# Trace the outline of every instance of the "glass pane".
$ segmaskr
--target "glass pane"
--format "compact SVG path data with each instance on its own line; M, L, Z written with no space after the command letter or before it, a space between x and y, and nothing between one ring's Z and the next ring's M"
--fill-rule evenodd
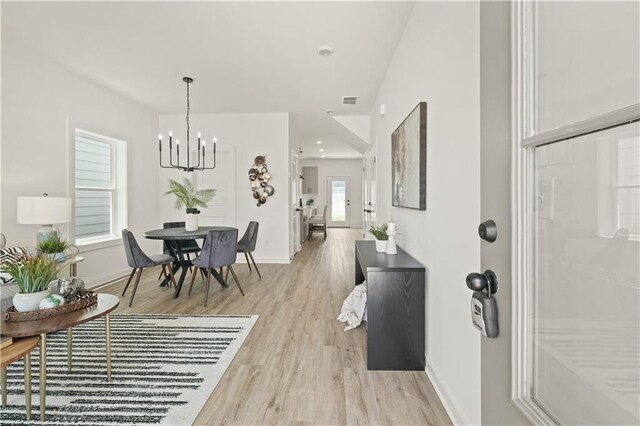
M75 172L76 186L84 187L105 188L110 188L112 185L111 170L111 145L107 143L93 140L80 136L76 136L75 143Z
M567 2L543 1L535 3L535 40L532 45L536 48L534 83L537 109L536 134L629 106L640 102L640 27L640 2Z
M535 148L535 197L536 201L534 257L535 275L531 329L533 357L532 396L545 410L563 424L639 424L640 378L640 231L638 227L640 191L637 178L638 169L627 165L640 163L639 135L640 125L636 123L574 139Z
M111 223L112 203L112 194L110 191L86 190L77 190L75 202L76 206L75 225L76 239L104 236L112 235Z
M331 183L331 222L337 222L346 221L346 181L334 180Z

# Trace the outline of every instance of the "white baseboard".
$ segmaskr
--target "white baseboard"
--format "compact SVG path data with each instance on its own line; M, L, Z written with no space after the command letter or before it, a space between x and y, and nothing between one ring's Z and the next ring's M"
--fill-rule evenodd
M131 273L131 269L129 268L101 276L90 279L92 280L85 281L85 287L88 289L95 289L95 288L107 285L126 277Z
M454 401L451 397L451 393L447 390L446 386L442 383L429 363L426 359L425 366L425 372L432 384L451 420L454 425L467 425L471 424L465 417L459 409Z

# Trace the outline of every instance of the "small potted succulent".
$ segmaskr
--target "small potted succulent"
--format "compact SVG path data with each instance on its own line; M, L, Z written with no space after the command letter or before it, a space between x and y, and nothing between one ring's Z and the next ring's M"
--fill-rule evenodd
M371 226L370 231L372 235L376 238L376 252L385 252L386 248L386 243L388 239L388 235L387 230L388 226L386 223L378 227Z
M42 241L37 244L37 249L48 257L59 263L64 262L67 258L65 251L69 248L70 244L66 241L61 239L57 233L50 233L47 239Z
M169 180L169 191L166 192L165 195L173 194L176 198L175 203L175 208L178 209L186 208L185 227L186 231L196 231L198 228L198 215L200 212L197 207L206 208L208 202L212 200L215 194L216 190L212 189L206 189L196 190L192 182L188 179L184 177L184 185L172 179Z
M13 300L14 307L20 312L34 311L38 310L41 301L52 294L48 288L51 281L55 279L58 271L56 267L56 262L52 259L43 254L29 254L19 259L5 262L2 263L2 269L10 275L15 280L15 284L19 291L14 295Z

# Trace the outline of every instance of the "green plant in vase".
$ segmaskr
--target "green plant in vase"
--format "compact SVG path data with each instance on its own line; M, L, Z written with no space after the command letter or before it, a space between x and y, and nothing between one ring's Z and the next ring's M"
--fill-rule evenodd
M190 231L196 231L198 228L198 223L197 216L200 212L197 207L206 208L208 202L212 200L215 195L216 189L204 189L196 190L192 182L188 179L184 177L183 184L171 179L169 181L169 189L164 195L172 194L176 197L174 205L176 209L186 208L185 230Z
M66 258L65 250L70 246L69 242L61 239L57 234L52 233L48 238L42 241L37 244L37 249L48 257L52 259L57 262L64 262Z
M51 294L48 288L50 282L56 278L58 270L55 261L43 254L34 255L30 254L19 259L1 263L2 269L14 279L19 292L14 295L13 299L14 307L21 312L38 310L41 301L46 298Z
M386 242L388 239L388 234L387 232L388 226L386 223L378 227L371 226L369 231L376 239L376 252L384 252L386 248Z

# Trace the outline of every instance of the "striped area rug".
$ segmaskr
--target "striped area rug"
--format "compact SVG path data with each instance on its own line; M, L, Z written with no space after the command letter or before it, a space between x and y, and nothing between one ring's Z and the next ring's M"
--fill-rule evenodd
M112 381L106 381L105 336L104 319L98 319L74 328L73 337L73 371L67 372L66 349L66 331L50 334L48 338L46 423L39 422L39 348L32 353L32 421L26 423L23 380L23 360L18 361L8 367L8 406L0 411L0 424L110 425L139 424L188 425L192 424L257 320L258 316L193 316L171 315L111 315L112 343Z

